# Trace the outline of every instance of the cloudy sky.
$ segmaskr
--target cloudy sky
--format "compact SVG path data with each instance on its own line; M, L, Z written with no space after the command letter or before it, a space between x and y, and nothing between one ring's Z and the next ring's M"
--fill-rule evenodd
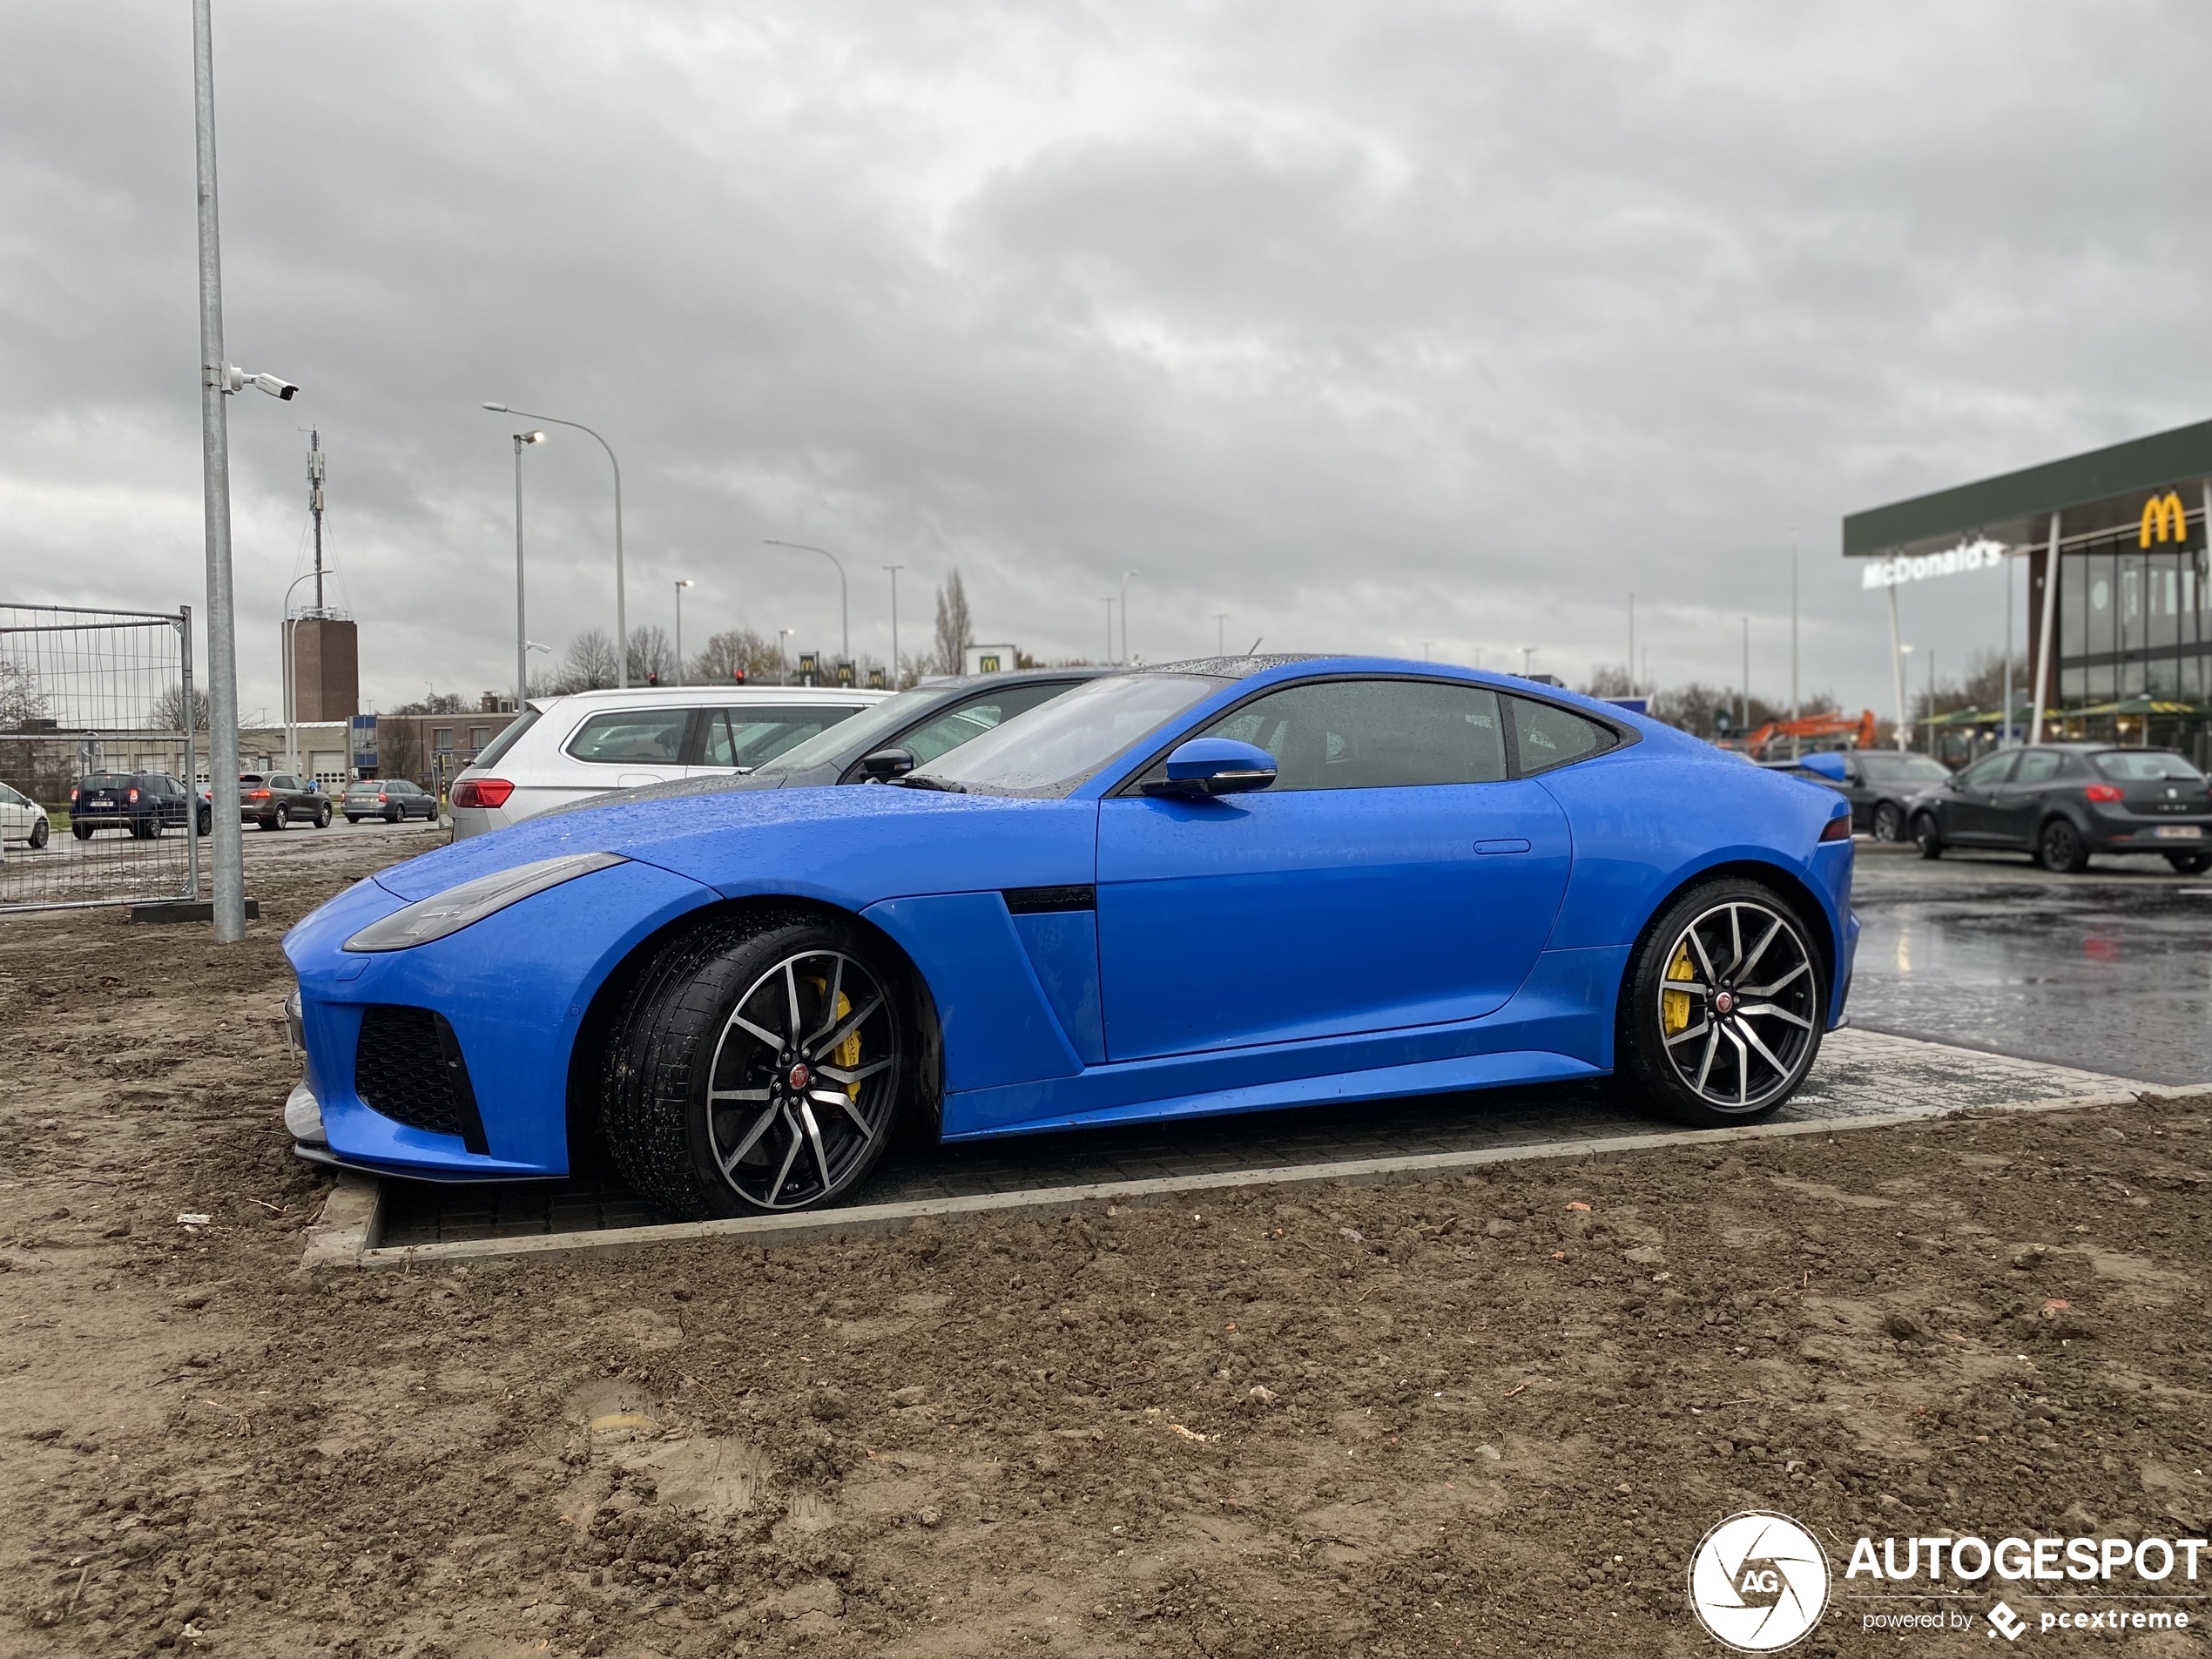
M1130 579L1129 649L1152 661L1231 646L1372 651L1581 673L1626 657L1629 594L1655 679L1733 678L1748 614L1757 690L1787 693L1791 546L1802 550L1804 686L1888 707L1886 619L1838 553L1842 513L2212 415L2206 80L2212 12L2173 3L1532 4L673 3L215 0L229 354L306 388L288 405L247 394L232 405L243 708L277 706L277 616L305 556L305 427L329 448L330 535L374 705L512 681L512 421L477 408L498 400L597 426L624 460L631 623L670 623L673 579L689 576L686 644L733 622L836 647L834 573L762 537L823 543L846 557L855 648L887 653L894 563L910 650L946 572L963 571L981 634L1052 658L1105 651L1105 597ZM190 27L185 0L0 1L0 600L166 607L204 600L197 414ZM605 457L578 433L527 456L534 637L556 644L612 617L611 493ZM2004 576L1990 572L1906 590L1905 635L1952 665L2002 638Z

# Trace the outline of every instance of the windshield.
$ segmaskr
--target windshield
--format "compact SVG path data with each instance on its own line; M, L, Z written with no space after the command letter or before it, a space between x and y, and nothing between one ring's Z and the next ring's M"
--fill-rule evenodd
M2178 753L2156 751L2118 751L2099 753L2094 757L2096 768L2107 777L2120 781L2203 781L2204 774Z
M1943 782L1950 776L1948 770L1931 756L1909 754L1885 755L1868 753L1862 758L1862 764L1869 779L1875 781L1918 781Z
M1103 678L1073 689L1041 707L953 750L913 775L976 792L1047 796L1063 795L1169 720L1229 683L1213 677L1159 673Z
M894 731L943 698L942 689L921 690L917 688L880 701L775 757L769 769L782 772L793 772L838 761L857 745L866 745L858 752L867 753L877 746L876 739Z

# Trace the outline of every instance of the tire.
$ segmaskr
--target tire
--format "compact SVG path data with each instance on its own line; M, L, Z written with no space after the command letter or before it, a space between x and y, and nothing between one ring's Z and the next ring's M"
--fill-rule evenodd
M1924 812L1914 818L1912 824L1912 837L1923 859L1932 860L1940 859L1944 851L1944 846L1933 816Z
M34 823L29 839L29 845L34 850L39 850L47 846L51 833L49 820L42 817Z
M361 820L361 815L354 813L345 813L347 822L350 825L358 825Z
M1871 826L1872 837L1876 841L1892 843L1902 842L1906 839L1905 818L1902 807L1893 802L1885 801L1878 804L1873 815Z
M400 809L388 809L382 816L388 824L395 825L401 824L404 819L404 808Z
M2186 875L2198 875L2212 868L2212 853L2194 853L2166 854L2168 862L2176 873ZM33 846L39 844L34 840Z
M2048 819L2039 832L2035 846L2036 860L2044 869L2058 873L2078 874L2087 868L2089 854L2085 841L2071 820L2060 816Z
M786 1213L833 1204L858 1188L883 1154L907 1085L910 1020L901 968L879 942L849 922L784 912L709 921L666 948L638 979L610 1033L602 1074L603 1125L613 1162L639 1194L672 1215L697 1219Z
M198 834L202 839L206 839L212 835L212 812L206 809L202 809L198 815Z
M314 820L314 826L319 830L327 829L332 820L332 813L328 806L325 806L319 810Z
M1817 1055L1827 1007L1827 974L1815 944L1817 934L1793 904L1762 883L1724 877L1699 884L1675 900L1645 932L1625 974L1616 1041L1616 1066L1631 1089L1644 1103L1683 1123L1701 1128L1758 1122L1780 1108L1802 1083Z
M74 838L81 841L90 840L93 833L91 826L80 823L73 823L71 827Z
M257 828L266 832L277 830L283 826L281 818L256 819Z

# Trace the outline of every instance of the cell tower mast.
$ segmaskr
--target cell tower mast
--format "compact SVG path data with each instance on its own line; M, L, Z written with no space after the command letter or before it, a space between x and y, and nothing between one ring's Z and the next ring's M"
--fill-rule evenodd
M307 472L310 486L309 505L314 526L314 613L318 617L326 614L324 583L323 530L324 499L324 453L320 449L319 430L311 429L311 445Z

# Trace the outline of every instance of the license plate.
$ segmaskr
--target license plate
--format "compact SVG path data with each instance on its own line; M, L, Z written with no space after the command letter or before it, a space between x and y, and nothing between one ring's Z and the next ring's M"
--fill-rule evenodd
M2159 826L2154 829L2155 839L2171 840L2200 840L2203 833L2200 826Z

